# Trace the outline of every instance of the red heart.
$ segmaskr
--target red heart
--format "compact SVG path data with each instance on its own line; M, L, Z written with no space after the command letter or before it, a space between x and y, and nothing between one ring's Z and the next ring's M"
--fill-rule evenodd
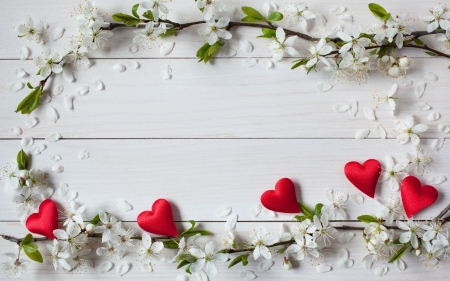
M422 187L420 182L417 178L412 176L408 176L402 181L401 188L401 193L402 201L407 217L409 218L418 212L433 204L437 199L438 195L438 191L432 186L426 185Z
M160 235L169 236L177 236L180 234L176 228L173 218L171 205L167 200L163 199L158 199L153 203L152 207L152 211L146 211L142 212L138 215L137 222L140 227L144 230L151 233Z
M369 197L374 198L376 186L381 172L381 165L377 160L373 159L369 159L363 163L363 165L353 161L346 164L344 170L344 172L347 178L352 184Z
M46 199L40 204L38 213L31 214L26 221L26 227L30 232L42 235L52 240L56 238L53 233L54 229L58 229L58 211L55 203L51 199Z
M268 209L276 212L291 213L301 213L300 208L297 202L297 200L294 183L288 178L282 178L277 182L275 186L275 190L268 190L263 193L261 197L261 202L264 207Z

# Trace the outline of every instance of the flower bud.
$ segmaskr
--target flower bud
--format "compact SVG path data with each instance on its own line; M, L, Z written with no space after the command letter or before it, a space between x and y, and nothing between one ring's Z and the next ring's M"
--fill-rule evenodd
M25 184L27 185L25 186L32 187L33 185L33 181L31 179L27 179L29 180L26 180Z
M289 270L293 269L292 268L292 263L286 258L284 258L283 265L284 269Z
M85 230L86 228L86 233L87 233L89 234L94 232L95 226L92 224L90 223L86 225Z
M420 256L422 253L422 251L419 247L417 250L416 248L415 254L416 256Z
M409 67L411 63L411 59L410 59L407 57L401 57L399 60L399 64L401 68L405 69L409 68Z
M24 179L28 178L28 171L26 170L20 170L19 173L19 177Z
M396 65L392 66L391 68L389 68L388 72L389 76L394 77L395 77L399 76L400 72L400 68L397 66Z

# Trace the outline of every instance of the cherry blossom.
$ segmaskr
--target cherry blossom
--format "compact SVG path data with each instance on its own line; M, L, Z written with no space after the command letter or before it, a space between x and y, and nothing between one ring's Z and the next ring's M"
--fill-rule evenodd
M348 195L347 193L342 192L335 195L333 190L331 189L327 189L326 194L327 199L332 203L330 204L324 205L322 209L322 213L324 213L328 214L329 218L329 219L333 220L339 216L343 219L346 219L346 214L345 209L347 205Z
M16 258L16 256L12 253L5 253L4 255L8 257L9 261L5 262L0 265L0 268L8 274L12 274L16 279L21 279L19 278L23 275L28 275L28 267L25 263L29 262L28 261L28 260Z
M214 249L215 245L213 241L211 241L206 244L204 252L201 249L195 248L190 249L190 253L198 259L191 265L191 269L192 273L196 274L204 271L209 278L214 278L217 274L217 269L214 262L225 262L228 260L229 254L225 253L216 253Z
M226 7L226 5L218 0L198 0L196 1L198 9L203 9L203 12L204 20L207 21L214 19L215 13L224 11Z
M410 153L406 153L406 157L410 162L406 169L407 173L408 172L416 171L414 172L419 175L423 175L425 167L426 166L432 163L433 159L429 156L423 154L420 148L415 149L415 155L414 155Z
M367 45L371 42L369 38L361 37L362 30L362 26L360 25L355 25L354 29L353 30L353 37L343 32L338 32L337 35L340 39L347 43L339 49L339 53L342 53L347 52L353 47L356 45L363 49Z
M446 30L450 27L450 11L444 13L444 9L442 5L438 5L429 11L431 15L420 16L420 19L425 22L428 22L427 30L429 33L439 28Z
M68 251L69 257L67 261L71 268L71 271L78 268L79 269L84 269L85 267L90 266L93 264L91 260L87 256L91 250L92 249L80 249L76 248L69 252Z
M436 238L436 240L440 243L444 245L449 242L446 240L449 238L447 229L443 228L443 227L442 223L434 221L432 221L428 223L430 224L425 224L421 225L422 230L423 229L427 231L423 234L423 241L430 241Z
M428 241L426 241L422 240L422 248L424 249L423 254L424 258L421 260L424 260L428 266L433 266L437 265L439 261L439 257L443 255L444 252L443 249L437 247L433 244L432 244Z
M132 242L132 238L134 237L136 230L132 228L130 228L127 230L120 228L118 231L118 235L121 237L115 245L116 252L118 257L121 258L126 254L124 253L131 251L134 246Z
M404 121L397 120L395 123L396 128L399 133L400 133L397 137L397 143L400 144L406 144L411 138L411 142L416 146L420 143L420 137L423 133L427 131L428 127L427 125L421 124L414 125L415 121L413 116L409 116L404 119Z
M197 248L199 247L195 244L196 240L200 237L200 234L195 234L197 235L192 236L187 239L187 242L185 237L182 237L178 244L179 251L175 257L174 256L174 261L180 255L185 253L189 253L190 249L193 248Z
M164 248L164 244L161 242L153 242L151 236L146 232L145 231L142 235L142 245L139 251L139 253L144 256L143 257L142 261L146 270L146 271L150 272L153 271L152 262L154 260L156 260L162 262L166 259L162 256L161 252Z
M418 238L422 235L420 231L422 226L415 222L411 219L406 221L408 222L404 222L399 220L396 221L397 226L402 230L403 230L407 231L400 235L400 242L404 244L405 243L410 242L413 247L417 249L419 246L419 242Z
M139 3L142 8L151 10L153 16L155 20L158 20L160 17L160 13L164 15L167 15L168 13L168 8L163 3L166 1L164 0L151 0L151 1Z
M82 42L84 46L90 48L94 50L98 50L102 48L104 43L111 37L113 36L113 32L108 30L103 30L102 27L103 27L105 23L102 19L98 19L94 21L94 22L91 26L85 27L81 32L84 38Z
M47 27L46 23L40 22L35 23L33 19L29 16L27 16L23 23L20 24L15 27L16 32L20 35L17 36L25 38L28 42L34 42L38 44L43 44L44 40L42 39L41 35Z
M399 219L403 216L403 212L400 200L398 197L395 197L390 199L388 204L384 205L382 203L381 208L377 213L377 217L384 219L385 219L387 225L388 224L392 224L395 218Z
M19 179L18 174L19 176L19 171L17 162L13 159L12 163L2 168L0 176L1 180L4 181L4 191L6 192L10 190L11 189L17 189L19 186Z
M44 53L44 58L39 57L35 57L33 60L36 65L40 68L40 74L42 77L46 77L50 75L50 73L55 72L53 73L58 73L62 72L63 68L62 67L59 63L62 59L62 57L59 53L55 52L51 49L47 49Z
M166 32L166 26L163 24L159 24L159 25L155 27L155 22L151 21L146 23L145 28L141 30L134 31L136 35L133 39L133 43L137 44L141 44L144 46L148 46L152 44L153 42L157 42L158 40L158 36Z
M198 29L197 32L200 36L206 36L208 37L207 42L209 45L213 45L221 38L228 40L232 38L232 34L228 31L227 32L226 28L229 24L230 18L226 17L222 17L216 22L212 17L211 19L206 21L207 27L203 27Z
M384 170L383 168L379 182L382 182L389 181L389 185L393 191L398 191L400 182L405 178L408 174L404 172L408 165L410 163L406 161L400 162L396 164L395 163L391 156L387 156L386 159L386 166Z
M390 17L386 24L387 24L389 28L387 29L386 34L386 38L387 36L389 42L392 42L394 37L395 37L395 42L398 48L400 49L403 47L404 35L410 35L414 30L412 26L407 23L407 20L408 14L406 13L401 14L401 15L394 18Z
M301 237L303 236L296 236L295 238L296 244L293 244L289 246L286 250L286 254L295 253L296 253L296 259L298 260L302 260L309 255L315 258L318 258L320 254L319 253L317 249L317 245L314 241L312 237L308 235L308 236Z
M287 38L286 37L284 29L280 27L279 26L276 30L276 39L273 39L269 47L270 51L274 53L272 58L276 61L280 61L283 57L285 53L287 53L292 56L300 55L299 54L293 47L295 42L297 38L297 36L291 36Z
M309 231L313 232L313 236L314 240L318 243L321 243L320 247L325 246L331 244L330 239L334 239L333 236L337 231L335 228L329 225L329 218L328 214L324 213L321 217L320 219L315 214L314 219L314 225L312 226L311 227Z
M106 214L106 212L102 211L99 211L99 218L102 225L96 226L94 232L97 233L102 233L102 242L105 242L110 241L113 243L115 243L119 241L119 234L118 234L121 227L121 222L117 221L117 220L114 216Z
M61 242L56 239L53 240L53 245L46 245L48 250L50 253L49 259L52 263L54 270L56 270L59 264L65 269L69 271L71 270L71 265L70 267L69 263L65 260L69 258L69 254L66 250L66 249L62 244Z
M63 214L66 218L63 224L65 226L73 222L75 222L80 225L84 225L82 214L86 209L87 208L87 204L77 207L75 202L74 201L70 201L69 203L68 201L68 208L65 208Z
M278 237L274 234L270 233L267 229L263 227L254 231L250 236L252 245L256 246L255 247L253 254L254 259L256 260L261 256L262 256L267 259L271 259L272 256L270 251L268 247L266 246L269 246L278 242L279 241L279 237Z
M82 233L81 234L81 229L79 225L75 223L70 223L66 228L66 230L61 229L57 229L53 231L53 233L57 239L61 241L62 243L62 247L68 249L68 253L72 253L76 250L85 246L88 241L87 235Z
M327 44L325 39L321 38L323 39L320 39L316 46L311 46L309 49L310 53L311 53L308 58L308 61L305 66L308 69L315 66L317 63L319 59L325 64L328 65L328 61L324 56L328 55L333 49L333 47Z
M300 23L301 28L306 31L307 25L307 21L316 18L315 14L310 11L307 10L308 8L306 3L300 3L296 4L290 4L286 5L286 8L290 13L287 18L285 26L288 28L294 27Z
M314 232L314 230L312 231L309 230L313 225L311 221L309 219L305 219L304 221L297 223L292 226L291 227L291 233L294 238L299 237L303 237L308 236L312 237L310 234Z
M390 89L387 95L382 97L379 96L378 99L377 108L383 105L384 104L388 104L388 105L393 112L396 108L396 104L395 99L397 99L393 97L395 94L398 88L398 86L397 84L393 84Z

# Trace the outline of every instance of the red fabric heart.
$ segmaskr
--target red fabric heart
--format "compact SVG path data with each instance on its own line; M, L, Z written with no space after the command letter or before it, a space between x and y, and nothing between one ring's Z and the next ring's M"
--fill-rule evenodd
M426 185L422 187L420 182L417 178L412 176L408 176L402 181L401 188L401 193L402 201L407 217L409 218L418 212L433 204L437 199L438 195L438 191L432 186Z
M54 229L58 229L58 211L55 203L51 199L46 199L40 204L38 213L31 214L26 221L26 227L30 232L42 235L52 240L56 238L53 233Z
M345 165L344 172L348 180L357 188L362 192L368 196L374 198L376 186L381 172L381 165L377 160L373 159L369 159L362 164L354 161L350 162Z
M261 197L261 202L264 207L268 209L276 212L291 213L300 213L300 207L298 206L294 183L290 179L286 178L282 178L277 182L275 186L275 190L268 190L263 193Z
M180 234L176 228L173 218L171 205L167 200L163 199L158 199L153 203L152 207L152 211L146 211L142 212L138 215L137 222L140 227L144 230L151 233L159 235L170 236L177 236Z

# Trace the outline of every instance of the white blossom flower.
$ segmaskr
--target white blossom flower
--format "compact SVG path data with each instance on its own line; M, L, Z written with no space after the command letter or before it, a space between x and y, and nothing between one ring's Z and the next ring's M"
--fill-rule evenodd
M137 44L141 44L145 46L151 45L153 42L157 42L158 40L158 36L166 32L166 26L163 24L159 24L156 28L155 26L155 22L151 21L147 22L145 28L140 30L134 31L136 35L133 39L133 43Z
M406 157L410 162L406 170L407 172L411 172L414 171L419 175L423 175L425 167L426 166L432 163L433 159L429 156L423 154L420 148L416 148L415 153L415 155L414 155L410 153L406 153Z
M431 15L421 16L420 17L421 20L430 24L427 26L427 30L429 33L439 28L439 27L445 30L449 28L450 28L450 11L444 12L444 9L442 5L438 5L429 11Z
M202 269L206 273L209 278L214 278L217 274L217 269L214 262L225 262L228 260L229 254L225 253L216 253L214 249L215 245L213 241L209 241L205 246L205 252L197 248L191 248L190 253L198 259L192 264L190 268L193 274L199 273Z
M292 226L291 227L291 233L294 238L299 237L303 237L308 236L313 237L309 234L312 233L307 230L313 225L311 221L309 219L305 219L304 221L297 223Z
M439 257L444 253L443 249L441 249L432 244L428 241L422 241L422 248L426 251L423 251L424 260L425 260L427 265L432 266L433 266L437 265L439 261Z
M87 208L87 204L81 206L77 208L76 204L74 201L70 201L68 206L69 207L64 210L63 214L66 218L63 224L65 226L73 222L75 222L80 225L84 225L82 214L86 209Z
M344 68L345 69L340 68L336 61L336 59L331 58L327 58L327 60L323 61L326 65L327 66L322 69L325 71L331 72L330 77L330 81L333 80L332 82L335 83L340 79L347 79L351 76L349 72Z
M378 108L384 104L388 104L388 105L393 112L396 108L396 104L395 99L397 99L393 97L397 90L398 86L396 83L392 85L387 95L382 97L378 96L378 102L376 107Z
M254 259L257 260L261 255L265 258L270 260L272 256L270 251L268 247L266 247L276 243L280 240L279 239L276 235L269 232L268 232L267 228L259 228L261 229L254 230L254 231L250 236L251 242L255 249L254 248L253 255Z
M142 245L139 251L139 254L143 255L143 257L142 261L147 272L149 272L153 271L153 267L152 264L153 260L156 260L162 262L166 259L164 257L161 253L165 245L161 242L152 242L152 239L150 235L146 232L145 231L142 235Z
M441 33L434 35L437 37L435 37L437 41L444 42L446 46L447 49L450 49L450 28L448 28L445 33Z
M229 24L230 18L226 17L222 17L216 22L213 18L207 21L206 20L207 27L202 27L197 30L197 33L201 36L208 36L207 42L209 45L213 45L221 38L228 40L232 38L232 34L230 32L226 30L226 28Z
M423 240L426 241L430 241L436 238L437 241L443 245L448 244L447 240L449 236L448 235L447 230L442 227L442 223L434 221L432 221L427 224L425 224L421 225L422 230L423 229L427 231L423 234Z
M135 229L131 228L127 230L123 229L119 229L118 232L120 238L118 242L115 245L116 252L118 257L121 258L124 256L127 251L131 251L134 246L132 243L132 237L134 237L135 231Z
M296 259L298 260L302 260L309 255L315 258L319 258L319 253L317 249L317 245L314 241L312 237L308 235L308 236L301 237L303 236L296 236L295 238L296 244L293 244L289 246L286 250L286 254L295 253L296 253Z
M76 268L82 269L93 264L91 260L87 256L91 250L92 249L80 249L76 248L72 250L74 251L68 252L69 256L67 260L67 261L71 268L71 270L78 269Z
M215 13L224 11L226 7L224 3L223 3L218 0L198 0L196 1L198 9L203 9L203 12L204 20L207 21L214 19Z
M356 76L357 80L365 80L367 77L367 73L370 69L370 64L369 66L370 59L365 49L358 46L359 45L354 45L352 52L348 52L342 53L342 59L339 65L339 67L344 69L347 68L351 70Z
M180 255L185 253L189 253L190 249L193 248L198 248L198 247L195 243L198 238L200 238L201 235L200 234L196 234L196 235L189 237L186 242L186 240L185 237L181 238L180 242L178 244L179 251L175 257L174 256L174 261L176 261L176 258Z
M103 243L109 241L113 243L117 243L118 242L120 238L118 233L121 228L121 222L118 222L116 218L114 216L106 214L107 213L101 210L99 212L100 223L101 221L102 225L98 226L96 226L94 232L97 233L102 233L102 241Z
M33 191L30 187L26 186L24 186L21 191L21 195L15 195L12 199L13 203L19 204L17 207L17 215L20 217L27 217L31 214L37 211L38 207L43 200L44 200L44 196L41 194Z
M413 27L407 23L407 20L408 14L406 13L401 14L401 15L394 18L390 17L386 24L389 28L386 31L386 38L387 36L389 42L393 42L394 36L395 38L395 43L400 50L403 46L404 36L409 35L414 31Z
M443 244L441 243L437 240L433 240L432 243L437 250L442 250L442 259L446 261L450 259L450 244L448 240Z
M26 184L28 187L45 188L46 188L48 184L45 180L45 173L42 171L38 169L34 169L34 168L27 173L26 178Z
M407 220L407 222L402 222L404 221L397 220L396 223L399 228L406 231L400 235L400 241L403 245L404 244L408 242L411 242L411 244L416 250L419 246L418 238L421 233L420 231L422 226L412 220Z
M389 185L392 190L394 191L398 191L399 189L400 183L408 174L404 172L407 167L409 163L408 161L398 162L400 163L395 164L393 159L391 156L387 156L386 159L386 167L382 171L379 182L382 182L389 181Z
M378 243L377 241L381 241L384 243L389 237L388 229L380 222L370 222L368 226L365 227L364 232L365 235L370 237L373 241L370 243L373 245L367 245L370 246L375 247L379 244ZM369 248L369 250L374 250L374 248Z
M75 223L71 223L67 226L66 230L61 229L57 229L53 231L53 233L58 240L62 241L62 247L67 248L69 253L69 254L73 253L76 249L81 248L86 245L87 241L88 243L88 238L86 234L81 233L81 229L79 225Z
M286 38L284 29L280 27L279 26L276 30L276 39L273 39L269 47L270 51L274 53L272 58L276 61L280 61L283 57L286 52L290 55L292 56L299 55L299 54L293 47L293 46L295 42L298 37L297 36L293 36Z
M400 199L397 197L395 197L390 199L389 203L386 205L381 204L381 209L377 212L376 216L380 218L385 219L387 225L388 224L392 224L394 220L394 218L401 218L402 216L403 211L401 205Z
M43 32L47 27L47 25L42 22L35 23L33 19L29 16L27 16L24 22L16 26L15 29L19 34L18 36L20 37L24 37L28 42L32 42L33 41L38 44L43 44L44 40L40 37Z
M380 20L380 21L371 25L367 28L367 32L368 34L372 34L374 35L373 37L374 39L377 43L377 45L382 45L384 40L387 36L387 33L388 27L385 22Z
M145 9L151 10L153 16L155 20L158 20L160 17L160 13L164 15L167 15L168 13L168 9L165 4L162 4L166 1L164 0L150 0L152 1L144 2L140 3L140 6Z
M333 190L331 189L327 189L326 194L327 199L332 203L330 204L324 205L322 209L322 213L324 213L328 214L330 220L331 219L332 220L338 217L338 215L344 219L346 219L346 213L344 209L345 209L347 205L346 203L348 199L348 194L344 192L338 193L335 197Z
M398 57L387 55L385 55L377 60L377 63L379 71L385 73L389 76L395 78L402 75L405 75L411 64L412 60L406 56Z
M400 133L397 137L397 143L400 144L406 144L411 138L411 142L416 146L420 143L420 138L421 134L427 131L428 127L427 125L421 124L414 125L415 121L413 117L411 116L407 116L404 121L397 120L395 123L396 128L399 133Z
M307 25L307 20L313 19L316 17L315 14L310 11L307 10L308 8L306 3L299 3L297 4L290 4L286 5L286 7L287 11L291 12L287 17L286 24L285 24L287 28L290 28L295 26L300 23L301 28L306 31Z
M91 68L91 64L89 60L86 55L88 51L87 47L82 45L77 41L75 40L71 40L70 43L70 50L69 52L63 59L65 63L72 63L76 65L76 68L78 68L80 62L86 66L87 68Z
M80 14L76 17L76 21L77 21L79 26L82 27L92 27L94 23L98 20L103 21L103 23L102 27L108 27L109 23L108 22L104 22L103 17L97 14L97 9L88 1L87 1L78 6L79 9L77 9Z
M233 233L229 231L227 231L223 239L223 245L224 249L232 249L236 247L236 239Z
M308 69L316 65L319 59L328 66L328 61L324 56L328 55L333 49L333 47L327 44L325 39L321 38L323 39L320 39L316 46L312 46L307 50L309 50L311 54L308 58L309 59L305 66Z
M60 73L63 69L61 65L59 64L62 59L62 57L59 53L55 52L51 49L47 49L44 53L44 58L39 57L35 57L33 60L36 65L40 68L40 74L42 77L46 77L50 75L52 72L56 73Z
M12 253L5 253L4 255L8 257L9 261L5 262L0 265L0 268L8 274L12 274L16 279L18 279L23 275L28 275L28 268L26 264L24 263L28 262L27 260L16 258L16 256Z
M107 241L107 247L100 247L96 249L96 253L98 256L102 256L106 257L113 258L116 256L116 250L112 242L111 241Z
M327 244L331 244L330 242L330 238L334 240L333 236L337 231L335 228L329 225L329 218L328 214L324 213L321 217L319 221L319 219L315 214L314 219L314 225L310 227L309 231L313 233L313 237L315 241L321 243L326 246Z
M71 269L71 265L70 267L69 263L65 260L69 258L69 254L66 250L66 247L63 246L61 242L54 238L53 242L53 246L51 245L46 245L48 250L50 253L49 260L51 261L54 268L56 270L59 264L66 270L70 271Z
M6 192L10 190L11 189L17 189L19 186L19 171L17 162L13 159L12 163L2 168L0 176L1 180L4 181L4 191Z
M94 50L98 50L102 48L105 41L109 38L113 36L113 32L108 30L103 30L102 28L104 25L104 21L101 19L96 19L92 25L87 27L82 30L82 33L84 37L83 41L83 45Z
M356 45L363 49L367 45L371 42L369 38L361 37L362 30L362 26L360 25L355 25L354 29L353 30L353 37L343 32L339 32L338 31L337 36L346 43L340 48L339 53L342 53L347 52L353 47Z

